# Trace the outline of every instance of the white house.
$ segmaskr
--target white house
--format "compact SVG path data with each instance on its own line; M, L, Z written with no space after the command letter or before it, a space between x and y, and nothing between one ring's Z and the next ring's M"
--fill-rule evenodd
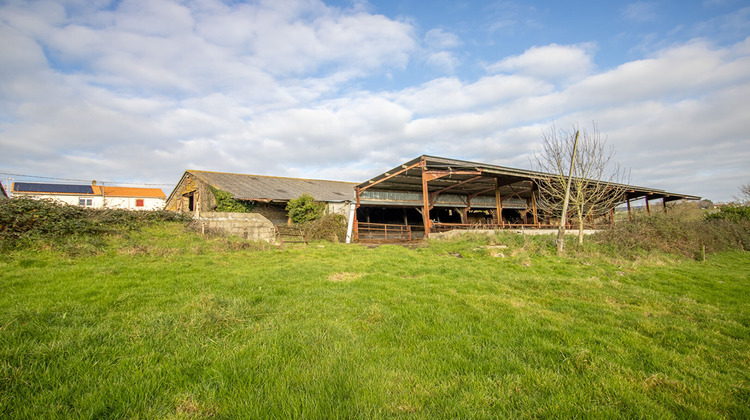
M37 183L15 182L11 190L14 197L27 197L37 199L50 199L58 202L85 207L139 210L159 210L164 208L166 197L162 190L158 188L118 187L91 185L52 184L46 183Z

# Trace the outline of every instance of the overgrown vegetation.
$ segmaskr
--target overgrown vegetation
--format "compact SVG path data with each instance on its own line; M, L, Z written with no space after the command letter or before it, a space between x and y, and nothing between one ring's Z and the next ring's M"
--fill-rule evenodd
M710 213L705 217L709 220L720 220L734 222L750 222L750 206L734 205L729 205L719 208L717 212Z
M689 257L696 257L704 252L713 253L732 250L745 250L750 243L750 221L746 207L726 207L716 213L707 214L692 203L670 207L667 213L654 212L650 215L636 211L631 222L624 221L616 224L614 228L599 232L592 237L596 242L619 255L634 257L645 252L657 250Z
M216 205L215 211L220 212L250 213L254 210L254 206L252 202L238 200L233 197L231 193L211 186L210 189L215 199Z
M167 211L133 211L118 209L95 209L69 205L46 200L36 200L24 197L0 201L0 248L6 249L36 241L56 241L60 244L71 237L77 238L94 237L125 230L132 230L149 223L168 221L185 221L189 219L180 214Z
M305 223L302 227L308 240L325 240L335 242L342 242L346 239L347 223L346 218L340 214L327 214L315 220Z
M290 200L287 204L286 209L291 220L296 224L302 224L316 220L322 217L326 204L315 202L314 198L306 193L295 199Z

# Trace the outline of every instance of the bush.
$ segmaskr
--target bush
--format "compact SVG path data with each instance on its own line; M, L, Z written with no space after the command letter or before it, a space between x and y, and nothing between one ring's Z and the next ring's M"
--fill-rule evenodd
M22 242L43 239L57 239L75 236L95 236L114 232L119 229L135 229L146 223L162 221L184 221L189 218L177 213L162 210L156 211L133 211L121 209L93 209L59 203L47 200L37 200L23 197L0 201L0 241L3 248L15 247Z
M311 195L307 194L303 194L297 198L289 201L286 207L286 209L292 222L296 224L302 224L319 219L323 214L325 207L325 203L316 203Z
M667 213L655 213L649 216L639 213L633 214L633 220L620 222L610 229L599 232L592 236L593 240L619 255L632 256L642 251L660 251L692 257L700 255L705 246L705 251L711 253L732 250L743 250L750 241L750 221L741 219L705 217L703 213L689 206L677 206Z
M330 214L324 216L319 219L304 224L303 229L308 240L330 240L334 242L340 242L345 241L347 229L347 222L346 217L340 214Z
M728 221L737 222L743 221L750 222L750 206L729 205L720 208L718 212L711 213L706 216L706 220L724 220Z

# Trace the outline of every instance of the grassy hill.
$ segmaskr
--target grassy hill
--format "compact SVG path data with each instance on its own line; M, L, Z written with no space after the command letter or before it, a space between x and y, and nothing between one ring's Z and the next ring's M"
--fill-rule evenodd
M480 237L433 243L412 249L395 246L369 247L319 242L308 246L278 248L218 237L203 238L177 223L160 222L145 228L67 246L10 249L0 263L0 418L382 418L663 417L750 418L750 255L742 252L718 253L704 262L659 253L627 259L588 252L559 259L549 239L514 236ZM507 244L501 255L483 245Z

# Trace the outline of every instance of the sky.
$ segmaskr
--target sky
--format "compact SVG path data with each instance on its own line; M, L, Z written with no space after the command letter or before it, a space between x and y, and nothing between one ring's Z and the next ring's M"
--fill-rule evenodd
M750 2L746 0L548 1L182 0L100 0L34 1L0 0L0 181L69 182L96 180L112 185L158 186L168 195L187 169L361 182L423 154L529 169L545 130L596 126L620 165L630 169L631 184L729 202L750 179Z

